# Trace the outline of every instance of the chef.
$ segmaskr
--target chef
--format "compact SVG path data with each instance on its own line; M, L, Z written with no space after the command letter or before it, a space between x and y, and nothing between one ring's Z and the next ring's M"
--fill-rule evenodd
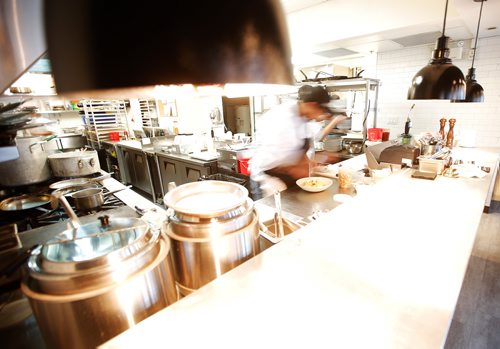
M336 125L345 119L346 115L339 115L332 117L333 113L328 107L330 96L324 87L305 85L298 90L298 101L293 100L279 105L262 116L256 138L259 146L249 163L249 168L252 180L255 184L252 189L254 198L266 197L277 191L281 191L294 184L297 179L309 176L310 169L314 164L314 141L322 141ZM322 128L321 121L330 120L326 127Z

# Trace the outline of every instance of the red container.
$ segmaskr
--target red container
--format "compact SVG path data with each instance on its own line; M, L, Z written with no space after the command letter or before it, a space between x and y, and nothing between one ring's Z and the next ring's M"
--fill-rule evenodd
M119 132L109 132L109 139L113 141L120 141L120 137Z
M367 131L367 137L369 141L380 141L382 140L383 130L382 128L369 128Z
M248 166L249 166L248 161L249 163L250 158L241 158L243 159L238 159L238 172L245 175L249 176L250 174Z
M382 140L383 141L388 141L390 136L390 129L383 129Z

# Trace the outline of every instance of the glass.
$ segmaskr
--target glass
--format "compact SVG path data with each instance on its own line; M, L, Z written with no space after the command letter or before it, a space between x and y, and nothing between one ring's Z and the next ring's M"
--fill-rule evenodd
M340 167L339 170L338 174L339 188L351 188L353 185L352 180L354 171L352 169L345 167Z

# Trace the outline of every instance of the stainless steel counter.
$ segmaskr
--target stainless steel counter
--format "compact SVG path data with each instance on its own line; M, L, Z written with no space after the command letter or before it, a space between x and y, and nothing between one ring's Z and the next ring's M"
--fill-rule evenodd
M293 214L302 218L306 218L316 213L329 211L337 207L339 204L333 201L333 195L340 193L355 196L355 188L345 189L339 188L337 179L332 179L333 183L331 187L321 192L315 193L305 191L296 185L287 189L281 193L282 207L283 211ZM273 195L259 200L256 203L272 207L275 207L274 199Z
M156 152L157 155L165 157L175 159L173 160L178 160L196 165L201 166L207 166L207 164L212 164L218 161L216 160L206 161L193 158L187 155L182 154L178 154L162 152L160 151L161 152Z

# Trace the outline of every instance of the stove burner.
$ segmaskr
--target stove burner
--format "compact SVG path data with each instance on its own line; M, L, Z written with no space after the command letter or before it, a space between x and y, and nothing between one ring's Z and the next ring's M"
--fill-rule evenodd
M44 226L68 220L68 217L63 208L61 206L55 209L39 207L18 212L14 211L10 212L0 212L0 228L12 224L16 224L18 233L42 226ZM117 208L126 205L112 194L105 196L105 201L103 205L97 209L90 211L78 211L73 205L72 207L78 217L80 217L99 212ZM28 193L50 193L49 185L53 182L63 180L62 178L58 178L36 185L31 185L22 187L10 188L13 196ZM97 186L102 189L104 195L110 191L100 183L96 182ZM84 178L93 178L103 176L100 172Z

